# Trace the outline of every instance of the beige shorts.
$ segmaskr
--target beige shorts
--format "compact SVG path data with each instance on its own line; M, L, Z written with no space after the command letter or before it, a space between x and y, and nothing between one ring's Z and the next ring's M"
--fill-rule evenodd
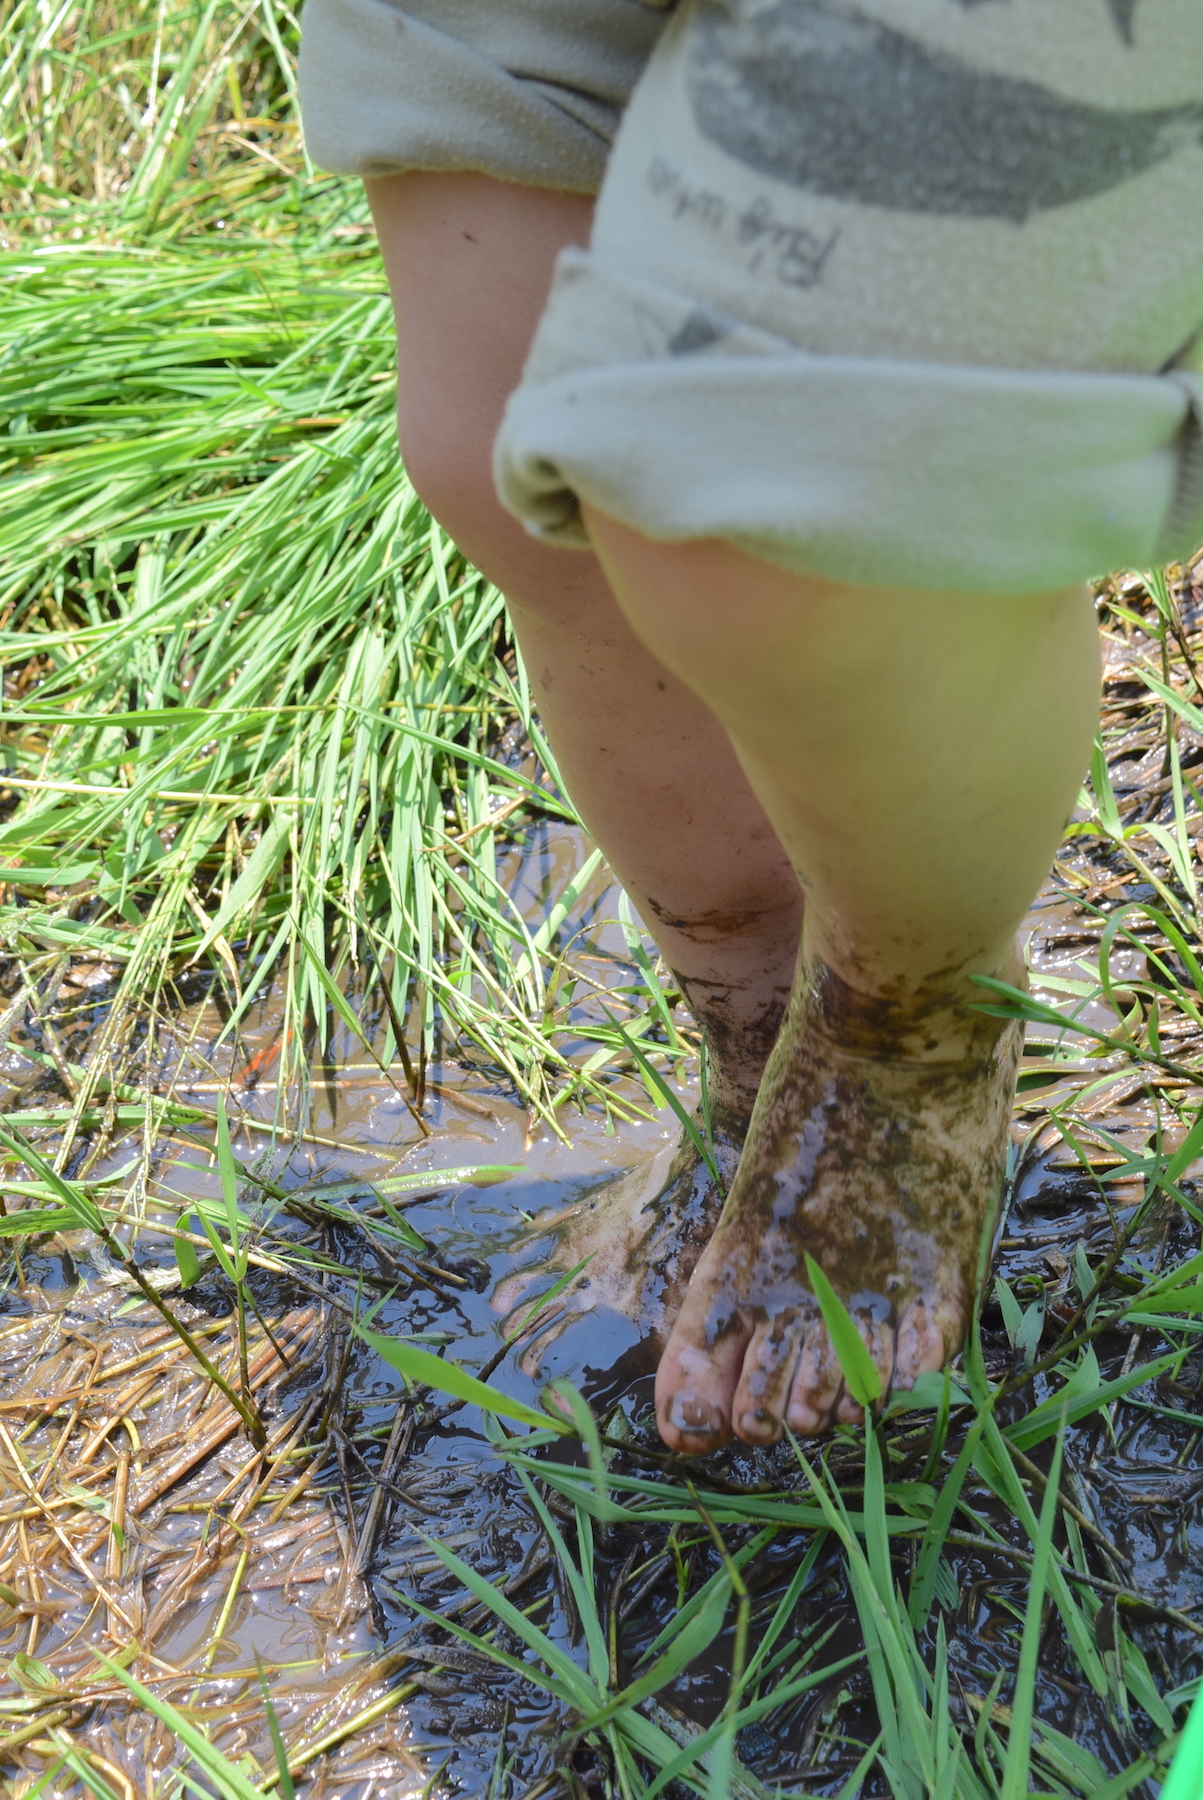
M1203 318L1203 3L1189 0L684 0L675 8L611 0L307 0L301 75L306 134L316 161L351 172L473 169L511 180L601 194L590 250L567 252L495 449L499 492L531 531L553 543L582 546L581 498L656 538L722 536L787 567L898 587L1034 592L1107 570L1190 554L1203 538L1203 385L1195 371Z
M596 194L619 121L667 18L668 6L649 0L393 0L305 0L300 82L306 143L315 162L328 169L367 177L411 169L446 172L475 170L518 183Z

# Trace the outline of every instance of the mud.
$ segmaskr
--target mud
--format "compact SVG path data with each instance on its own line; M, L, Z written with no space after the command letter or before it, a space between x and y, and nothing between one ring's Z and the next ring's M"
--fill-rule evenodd
M798 1428L811 1433L827 1422L842 1385L829 1348L807 1334L820 1323L805 1271L805 1256L813 1255L856 1314L869 1322L886 1382L897 1355L901 1386L911 1385L913 1357L937 1365L960 1344L968 1315L983 1225L999 1194L1021 1038L1018 1028L978 1014L957 1022L958 1036L972 1045L966 1062L883 1060L927 1033L889 1001L867 1008L827 969L801 982L762 1084L749 1145L716 1234L698 1269L673 1347L681 1362L666 1416L680 1430L713 1438L731 1431L772 1441L781 1431L793 1361L806 1338L794 1390ZM895 1033L864 1054L869 1015L895 1025ZM828 1035L851 1018L852 1032ZM946 987L939 999L944 1015L950 1010Z
M492 1303L504 1314L507 1335L528 1320L542 1321L518 1354L521 1368L537 1380L555 1343L587 1313L609 1314L634 1324L635 1341L623 1364L631 1376L653 1372L698 1259L712 1235L736 1171L747 1130L747 1118L716 1104L710 1112L708 1150L718 1175L717 1182L702 1149L684 1133L666 1170L659 1158L649 1168L609 1182L579 1203L537 1219L531 1229L531 1247L546 1254L495 1290ZM587 1258L589 1264L562 1295L545 1307L539 1295ZM703 1138L707 1125L699 1109L692 1117L696 1132Z
M754 1104L758 1082L776 1043L789 1000L789 988L782 985L760 1009L749 1012L743 990L728 983L699 976L688 977L674 969L673 974L686 1004L701 1025L709 1052L713 1092L727 1094L730 1106L749 1112Z
M987 1058L999 1033L997 1021L973 1012L972 1003L987 997L956 970L941 970L908 991L899 982L894 990L864 992L817 957L809 964L806 981L795 1004L800 1014L794 1030L810 1030L849 1053L891 1062L947 1058L953 1053L968 1062ZM1022 986L1023 969L1017 964L1005 977Z
M560 1707L518 1675L482 1661L417 1612L417 1606L479 1629L488 1618L428 1549L431 1534L512 1595L574 1657L585 1657L573 1605L515 1474L493 1454L479 1413L404 1392L399 1375L343 1331L360 1273L369 1299L385 1298L378 1327L451 1353L507 1393L532 1403L549 1374L578 1380L633 1473L675 1470L716 1491L796 1488L789 1451L735 1444L707 1460L668 1465L654 1426L641 1330L598 1303L541 1348L537 1375L512 1353L501 1360L495 1284L529 1273L538 1240L532 1222L602 1205L612 1183L654 1194L675 1156L677 1125L667 1112L612 1130L595 1114L572 1119L569 1147L536 1133L495 1072L451 1045L434 1045L426 1139L381 1073L337 1037L328 1059L314 1059L305 1135L269 1158L272 1176L299 1204L340 1182L344 1217L278 1215L274 1228L351 1272L312 1271L308 1287L261 1267L251 1278L261 1310L273 1321L315 1310L317 1359L290 1384L275 1371L269 1425L298 1424L316 1398L337 1396L318 1456L289 1465L310 1481L268 1528L283 1482L261 1520L239 1520L252 1550L220 1637L216 1628L246 1540L222 1525L222 1490L247 1479L247 1447L215 1446L138 1517L116 1599L165 1621L151 1648L182 1677L163 1689L186 1701L212 1643L218 1645L197 1705L228 1712L225 1744L271 1768L252 1651L264 1656L289 1739L302 1741L380 1695L393 1704L372 1726L304 1767L298 1793L361 1800L422 1790L500 1800L601 1796L609 1776ZM1149 1601L1145 1618L1123 1617L1166 1689L1203 1671L1203 1634L1156 1609L1203 1607L1203 1492L1196 1426L1173 1413L1203 1414L1203 1360L1191 1359L1175 1388L1154 1384L1117 1408L1114 1439L1094 1419L1068 1432L1066 1453L1075 1501L1112 1548L1103 1566ZM1074 1309L1071 1258L1078 1242L1097 1265L1135 1214L1140 1194L1082 1169L1043 1125L1034 1134L1020 1105L997 1264L1025 1305L1043 1294L1047 1332ZM127 1296L81 1240L39 1242L5 1292L15 1382L60 1392L60 1355L127 1357L157 1328L144 1311L115 1316ZM950 1541L940 1582L958 1703L970 1728L996 1675L1016 1668L1015 1613L1027 1594L1026 1537L988 1492L965 1493L1005 1547ZM737 1749L750 1774L769 1786L834 1796L877 1727L863 1669L855 1667L744 1731ZM721 1566L708 1538L654 1525L598 1533L595 1575L622 1682L686 1595ZM0 1700L27 1701L11 1659L25 1645L65 1684L77 1676L85 1643L113 1641L87 1582L64 1554L45 1593L71 1607L8 1620ZM1078 1683L1050 1625L1037 1697L1038 1713L1117 1771L1157 1732ZM404 1213L428 1246L421 1263L389 1261L372 1229L381 1178L483 1162L522 1166L500 1185L418 1193ZM66 1703L65 1728L143 1786L169 1749L110 1691ZM252 1079L234 1083L235 1151L248 1165L270 1150L281 1020L278 995L266 995L251 1024ZM855 1612L837 1551L819 1550L790 1626L804 1645L831 1629L823 1661L860 1648ZM659 1700L667 1726L683 1738L716 1716L727 1696L734 1620ZM220 1191L204 1123L158 1146L151 1192L176 1214L189 1198ZM613 893L596 890L566 928L603 982L631 981ZM746 1566L754 1637L813 1543L809 1533L784 1530ZM547 829L507 875L534 918L581 851L573 833ZM1059 893L1033 913L1037 970L1065 971L1098 934ZM5 1105L28 1114L64 1099L16 1035L0 1058ZM1100 1100L1096 1118L1139 1149L1156 1125L1149 1090L1120 1083ZM175 1069L187 1043L213 1042L221 1019L198 987L159 1053ZM1178 1215L1146 1219L1133 1250L1147 1264L1194 1249ZM912 1420L890 1433L894 1481L924 1480L929 1428ZM206 1107L237 1071L217 1057L178 1070L180 1095ZM163 1414L130 1415L145 1446L187 1427L188 1392L163 1389ZM208 1276L186 1301L232 1351L229 1289ZM44 1774L54 1745L43 1733L3 1752L14 1783ZM1038 1053L1026 1059L1034 1121L1057 1091L1057 1064ZM1114 1334L1097 1345L1104 1379L1157 1345ZM997 1310L985 1314L987 1361L995 1376L1018 1368ZM21 1440L29 1458L46 1460L70 1415L55 1412ZM74 1525L101 1580L109 1549L82 1502ZM194 1564L202 1538L213 1555L174 1610L162 1607L171 1583ZM71 1005L86 993L103 1019L106 974L74 968ZM709 1205L689 1168L679 1164L677 1206L693 1217ZM836 1441L831 1466L853 1490L860 1476L855 1443ZM115 1141L95 1174L113 1173L142 1148L137 1138ZM679 1274L666 1258L647 1275L650 1293L670 1291ZM120 1431L103 1464L109 1497L121 1453L135 1446ZM1036 1374L1013 1402L1020 1412L1051 1390ZM147 1240L148 1260L170 1268L167 1240ZM79 1426L108 1422L100 1405ZM726 1531L733 1550L749 1533Z

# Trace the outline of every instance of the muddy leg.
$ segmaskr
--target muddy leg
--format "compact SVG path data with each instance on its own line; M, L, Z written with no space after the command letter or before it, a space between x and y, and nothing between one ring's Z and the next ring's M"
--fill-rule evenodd
M796 957L803 900L790 864L720 726L704 702L657 658L630 628L593 557L541 546L499 505L492 482L491 449L506 398L516 385L560 247L587 240L593 203L582 195L508 184L483 176L410 173L367 182L397 318L399 358L399 436L409 475L434 514L466 553L503 590L550 739L580 813L641 913L710 1042L715 1099L746 1116L784 1011Z
M886 1384L907 1385L958 1349L966 1327L981 1231L997 1187L1018 1050L1012 1032L972 1011L975 973L1016 977L1015 931L1046 870L1078 789L1098 712L1098 651L1091 606L1084 591L1031 596L902 593L844 586L787 572L718 541L659 544L592 512L588 528L620 602L643 639L722 719L759 798L800 874L807 900L801 963L789 1016L763 1084L736 1182L694 1275L659 1369L657 1394L661 1433L672 1447L701 1451L730 1435L771 1443L787 1418L801 1432L856 1415L805 1281L805 1253L813 1254L855 1315Z

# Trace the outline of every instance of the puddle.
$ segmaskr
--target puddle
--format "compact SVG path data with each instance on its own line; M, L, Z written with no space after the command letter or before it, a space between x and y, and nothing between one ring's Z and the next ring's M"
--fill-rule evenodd
M565 1144L513 1102L496 1072L435 1042L425 1138L400 1095L344 1034L310 1064L304 1135L273 1150L281 998L270 993L250 1018L241 1068L183 1047L213 1042L220 1021L199 990L156 1041L156 1076L210 1111L230 1078L234 1153L286 1191L296 1211L274 1210L274 1226L312 1260L303 1280L260 1266L249 1277L259 1312L293 1349L284 1370L252 1318L271 1453L288 1450L270 1478L241 1433L204 1447L231 1410L185 1363L147 1305L122 1313L128 1294L83 1238L42 1242L6 1295L0 1342L0 1577L29 1604L0 1618L2 1746L19 1793L50 1766L65 1734L144 1789L178 1752L168 1733L91 1672L90 1646L142 1645L141 1674L253 1773L274 1767L254 1656L260 1656L303 1794L357 1800L438 1790L500 1800L602 1792L607 1777L556 1701L442 1633L419 1608L480 1631L488 1614L430 1549L431 1535L506 1592L577 1660L583 1656L573 1605L514 1470L497 1460L475 1410L405 1398L400 1377L345 1330L349 1310L381 1300L377 1328L451 1348L464 1369L492 1370L501 1343L490 1291L533 1253L514 1244L535 1214L572 1203L606 1180L656 1184L676 1143L676 1122L630 1080L619 1096L649 1116L611 1127L596 1112L564 1111ZM1203 1603L1198 1432L1128 1405L1114 1441L1095 1418L1069 1434L1066 1450L1075 1502L1111 1549L1115 1579L1183 1612ZM1097 1263L1139 1196L1099 1185L1049 1132L1034 1138L1022 1105L1016 1123L1017 1172L997 1265L1025 1305L1042 1291L1050 1318L1066 1300L1075 1245ZM1027 1580L1024 1533L990 1495L966 1491L1005 1545L951 1541L942 1575L953 1671L969 1723L998 1670L1012 1671ZM737 1750L754 1783L834 1795L876 1729L864 1666L858 1664L743 1731ZM708 1539L655 1525L598 1531L595 1567L623 1679L681 1601L721 1566ZM647 1474L663 1465L632 1326L592 1313L546 1355L544 1374L569 1373L629 1447L629 1468ZM1038 1714L1116 1770L1133 1760L1146 1727L1063 1673L1049 1656L1037 1692ZM417 1261L366 1236L354 1216L375 1204L374 1182L480 1164L522 1166L510 1179L396 1197L428 1251ZM822 1642L821 1664L861 1647L840 1553L828 1547L815 1560L791 1624L801 1652ZM205 1123L159 1139L147 1171L146 1200L178 1212L221 1191ZM735 1629L731 1619L707 1654L658 1697L658 1720L682 1742L717 1715L726 1697ZM561 935L601 989L636 979L617 918L617 889L596 886ZM580 834L546 827L505 878L535 920L583 857ZM1059 895L1048 894L1030 919L1036 975L1075 980L1093 939ZM173 1304L232 1373L237 1361L229 1288L208 1276ZM754 1629L778 1603L811 1539L786 1529L747 1566ZM709 1462L706 1478L745 1487L796 1486L788 1451L735 1447ZM1203 1670L1203 1638L1162 1619L1140 1637L1161 1687ZM11 1044L0 1060L7 1109L39 1105L49 1077ZM1146 1095L1116 1090L1099 1117L1138 1148L1156 1126ZM1174 1220L1154 1219L1137 1248L1149 1261L1187 1249ZM534 1403L539 1386L508 1354L489 1376L504 1393ZM148 1352L145 1392L123 1400L103 1372ZM986 1350L993 1375L1016 1364L996 1311L986 1312ZM1107 1337L1098 1348L1105 1378L1140 1353L1130 1338ZM77 966L71 996L103 1010L103 977ZM1194 1412L1203 1372L1189 1363L1168 1401ZM306 1211L306 1197L344 1182L342 1218ZM145 1154L133 1135L115 1142L95 1178ZM903 1458L894 1479L918 1479L926 1453L924 1426ZM113 1549L111 1518L117 1481L126 1480L124 1549ZM190 1465L142 1505L173 1455L201 1449ZM81 1445L105 1423L110 1431L80 1473ZM171 1264L168 1240L145 1234L149 1259ZM831 1462L855 1475L853 1447L839 1445ZM366 1713L351 1739L309 1752ZM497 1648L521 1649L502 1627Z

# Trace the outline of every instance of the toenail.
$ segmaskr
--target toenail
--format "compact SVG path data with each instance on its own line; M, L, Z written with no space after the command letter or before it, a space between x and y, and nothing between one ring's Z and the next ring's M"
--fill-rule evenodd
M762 1408L745 1411L741 1419L741 1436L763 1437L767 1434L776 1435L776 1421L768 1411Z
M668 1422L679 1430L695 1434L716 1434L721 1428L722 1421L721 1412L708 1401L692 1396L677 1394L670 1403L668 1411Z

